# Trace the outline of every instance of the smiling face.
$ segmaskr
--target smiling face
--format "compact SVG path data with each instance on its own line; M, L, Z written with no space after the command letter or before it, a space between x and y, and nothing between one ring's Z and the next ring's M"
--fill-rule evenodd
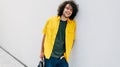
M72 15L73 9L71 5L70 4L66 4L65 9L64 7L63 14L62 15L66 18L68 18Z

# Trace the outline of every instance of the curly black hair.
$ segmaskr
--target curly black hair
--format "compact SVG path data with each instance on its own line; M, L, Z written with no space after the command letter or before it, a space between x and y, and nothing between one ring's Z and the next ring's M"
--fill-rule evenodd
M63 13L63 11L66 5L69 4L72 6L73 12L71 16L70 15L69 19L73 20L76 15L78 11L78 5L73 1L66 1L61 4L60 5L58 8L58 14L56 15L61 16Z

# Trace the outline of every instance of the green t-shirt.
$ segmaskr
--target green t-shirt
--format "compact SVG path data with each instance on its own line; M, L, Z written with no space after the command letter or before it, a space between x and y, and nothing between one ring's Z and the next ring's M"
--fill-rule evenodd
M59 28L57 33L54 45L53 50L51 56L52 57L59 58L64 55L65 49L65 32L67 21L64 21L60 20Z

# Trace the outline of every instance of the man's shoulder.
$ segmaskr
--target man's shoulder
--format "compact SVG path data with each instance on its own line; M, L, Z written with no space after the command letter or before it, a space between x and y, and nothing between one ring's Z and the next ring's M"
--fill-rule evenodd
M69 19L68 22L70 22L74 24L77 22L73 19L74 20Z
M52 16L48 19L51 20L55 20L61 18L58 16Z

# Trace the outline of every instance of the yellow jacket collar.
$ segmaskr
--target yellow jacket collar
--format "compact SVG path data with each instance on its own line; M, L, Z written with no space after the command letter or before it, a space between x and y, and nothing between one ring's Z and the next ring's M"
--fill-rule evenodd
M71 20L68 18L67 22L69 23ZM60 16L57 16L58 20L60 20Z

